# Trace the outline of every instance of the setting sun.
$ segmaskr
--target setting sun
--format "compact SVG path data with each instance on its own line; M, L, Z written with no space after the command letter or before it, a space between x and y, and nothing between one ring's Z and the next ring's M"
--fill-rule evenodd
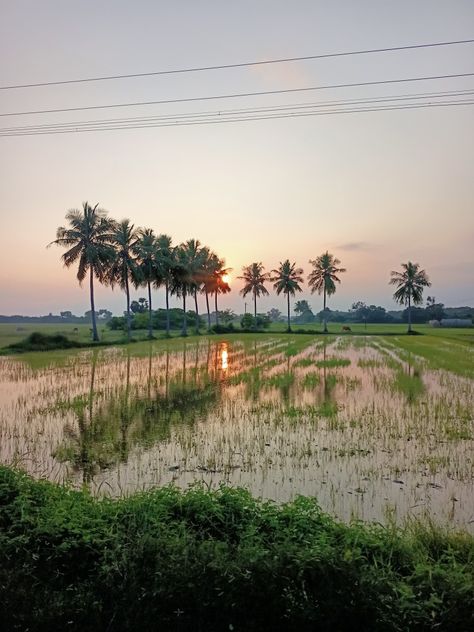
M222 281L227 284L230 284L231 278L229 274L227 273L222 276Z

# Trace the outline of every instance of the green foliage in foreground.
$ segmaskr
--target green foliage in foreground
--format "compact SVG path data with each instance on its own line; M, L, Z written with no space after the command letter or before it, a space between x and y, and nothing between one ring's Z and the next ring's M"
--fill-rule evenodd
M117 500L95 500L86 492L73 491L44 481L39 482L5 467L0 468L0 624L4 630L48 631L52 630L103 631L147 630L214 631L218 630L383 631L431 630L461 632L474 629L474 541L472 536L448 534L421 525L404 530L359 524L343 525L322 512L314 500L301 497L286 506L255 500L245 491L226 488L211 492L196 488L183 493L171 486Z

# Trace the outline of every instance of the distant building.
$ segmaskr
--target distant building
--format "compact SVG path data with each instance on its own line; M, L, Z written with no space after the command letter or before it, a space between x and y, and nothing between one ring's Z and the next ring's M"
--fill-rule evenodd
M472 327L473 323L472 319L450 318L447 318L439 320L430 320L429 323L432 327L450 327L459 328Z

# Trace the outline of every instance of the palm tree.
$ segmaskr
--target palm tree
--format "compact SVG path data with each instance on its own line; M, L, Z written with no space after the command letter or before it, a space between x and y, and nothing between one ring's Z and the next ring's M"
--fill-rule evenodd
M260 262L256 263L256 262L242 268L242 276L237 277L244 281L244 286L240 292L244 298L250 291L253 295L254 303L254 317L257 318L257 297L270 294L269 293L263 284L271 279L269 273L264 272L264 265Z
M156 255L157 267L157 271L154 284L158 287L164 284L165 290L166 320L166 332L168 337L170 334L169 295L171 290L173 279L173 273L175 261L174 249L172 245L172 238L165 234L161 234L156 239L156 244L157 250Z
M97 203L93 208L85 201L82 210L72 209L67 212L66 219L70 223L68 227L58 227L55 240L49 246L53 244L69 248L61 257L65 266L69 267L78 261L77 278L81 286L89 271L89 282L93 341L99 341L97 328L94 295L94 276L101 282L105 280L108 267L114 255L114 248L112 244L112 234L113 221L107 217L106 211L99 208Z
M186 296L192 292L193 286L193 281L189 264L188 251L185 244L181 244L174 249L174 265L173 267L171 293L183 299L183 313L182 336L187 336L187 331Z
M408 306L408 333L412 333L411 318L411 304L418 305L422 304L423 300L423 288L432 286L425 270L421 269L418 263L413 263L409 261L408 263L402 263L402 272L392 271L389 283L398 287L393 296L394 300L400 304L404 304Z
M231 290L230 286L227 280L228 276L232 269L224 267L225 265L225 260L218 259L217 264L214 270L214 289L216 321L216 326L219 324L218 319L219 315L218 306L218 294L225 294L230 292Z
M142 278L139 262L135 254L137 245L138 235L133 225L128 219L124 219L120 223L116 224L113 236L113 240L116 249L116 253L108 272L108 281L112 287L116 284L125 291L126 297L127 331L128 341L131 337L130 287L130 282L136 287L141 284Z
M156 238L153 229L147 228L137 230L137 239L132 250L136 256L143 281L146 283L148 291L149 330L147 336L151 339L153 338L152 315L152 307L151 284L159 282L159 273L157 257L157 247Z
M308 283L311 288L312 293L317 291L319 295L323 292L324 333L328 333L327 325L326 302L326 297L335 293L336 289L335 282L339 283L341 282L337 275L346 272L345 268L338 267L342 262L327 251L325 253L308 262L313 266L313 270L308 277Z
M219 260L216 254L209 250L209 248L205 247L203 249L203 263L201 280L202 282L200 291L205 295L207 312L208 330L210 330L211 326L210 314L209 295L214 292L215 284L215 278L214 273L217 269L219 264Z
M190 292L194 297L196 318L195 323L196 331L199 332L199 315L197 295L202 283L203 273L207 252L201 245L201 241L194 239L190 239L182 245L183 255L186 261L186 266L188 270L190 278Z
M301 292L302 288L299 286L304 282L302 277L303 271L301 268L296 268L296 263L291 264L288 258L287 260L280 264L279 268L272 270L272 276L271 281L274 282L274 288L278 296L282 292L287 295L288 325L287 331L291 333L290 316L290 295L294 297L296 291Z

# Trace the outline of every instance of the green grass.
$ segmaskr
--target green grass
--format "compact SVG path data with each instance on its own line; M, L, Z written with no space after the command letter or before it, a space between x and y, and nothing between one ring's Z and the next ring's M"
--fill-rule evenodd
M322 512L314 499L301 498L283 505L253 499L247 491L223 487L216 491L195 488L183 493L170 486L118 500L95 500L87 492L71 490L0 467L0 619L4 630L42 631L65 630L87 632L145 630L209 632L221 630L264 631L276 630L400 632L410 630L449 632L467 632L474 624L474 538L466 534L447 533L416 522L402 529L357 523L345 526Z

